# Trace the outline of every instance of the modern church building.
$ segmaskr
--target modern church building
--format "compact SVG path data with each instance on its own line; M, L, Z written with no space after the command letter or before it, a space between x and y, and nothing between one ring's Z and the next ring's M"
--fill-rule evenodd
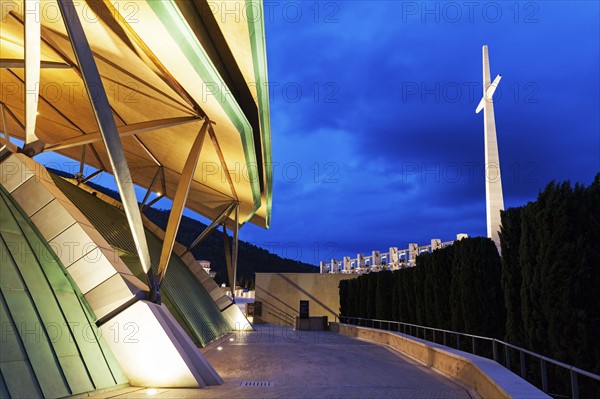
M224 2L155 0L129 2L93 0L74 2L64 0L0 1L0 8L0 239L0 317L2 340L0 363L0 397L63 397L122 385L168 387L201 387L223 383L221 378L197 349L234 330L247 326L247 319L193 258L190 250L218 227L232 238L224 241L229 281L236 281L238 229L248 222L268 229L270 223L272 179L268 89L262 2L253 0ZM213 221L189 248L175 241L185 207ZM47 152L59 153L79 164L72 176L54 174L35 160ZM144 210L163 197L173 201L168 223L164 231L144 217ZM120 202L95 191L85 184L102 172L114 175ZM145 196L136 196L135 187L145 189Z

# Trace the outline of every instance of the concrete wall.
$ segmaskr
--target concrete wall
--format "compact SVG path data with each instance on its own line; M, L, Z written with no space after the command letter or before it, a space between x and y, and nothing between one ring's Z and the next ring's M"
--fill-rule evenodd
M345 274L293 273L256 273L255 286L255 302L262 302L262 315L261 319L254 318L254 322L260 322L284 325L294 325L296 316L299 316L299 300L308 300L310 316L328 316L329 321L335 321L339 312L339 281L358 277L357 275Z
M538 399L551 398L546 394L493 360L471 354L399 333L363 327L359 327L345 324L334 323L330 326L330 330L341 334L387 345L411 357L476 390L482 398L523 398Z

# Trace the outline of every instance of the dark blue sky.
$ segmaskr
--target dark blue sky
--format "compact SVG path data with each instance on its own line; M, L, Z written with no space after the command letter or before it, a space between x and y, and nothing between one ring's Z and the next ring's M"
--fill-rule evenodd
M481 45L489 45L492 78L499 73L504 76L494 100L506 207L518 206L534 199L540 189L553 179L589 183L600 169L599 2L472 2L437 2L365 1L265 2L269 75L271 86L271 118L275 175L272 226L268 232L248 225L242 229L244 239L274 249L276 253L312 263L393 246L405 247L409 242L428 243L431 238L453 239L456 233L465 232L472 236L486 235L485 206L483 115L474 112L481 97Z
M406 247L409 242L428 243L431 238L454 239L457 232L477 236L486 235L483 116L474 112L481 97L481 45L489 45L492 76L504 75L494 99L506 207L518 206L535 199L539 190L552 180L590 183L600 168L600 54L600 4L595 1L484 2L336 1L264 1L270 87L274 174L273 213L271 230L264 230L249 224L241 230L241 238L281 255L311 263L377 250L386 251L391 246ZM97 183L115 186L110 176ZM168 207L170 202L163 200L157 206Z

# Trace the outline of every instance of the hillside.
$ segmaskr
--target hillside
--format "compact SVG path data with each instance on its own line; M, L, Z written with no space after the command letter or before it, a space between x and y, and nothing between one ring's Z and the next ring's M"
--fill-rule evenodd
M241 240L239 246L237 280L238 285L250 288L253 284L255 272L281 272L314 273L318 272L318 268L309 264L281 257L255 245ZM221 230L212 233L200 244L191 251L197 260L207 260L211 262L211 267L217 274L214 279L220 284L227 281L226 265L225 261L223 235ZM184 245L190 245L193 241L204 229L206 225L194 219L184 216L183 215L177 237L177 241ZM151 221L164 230L168 220L169 210L150 208L143 212ZM120 201L118 192L90 182L86 184L94 189ZM63 177L72 178L72 175L48 168L51 172Z

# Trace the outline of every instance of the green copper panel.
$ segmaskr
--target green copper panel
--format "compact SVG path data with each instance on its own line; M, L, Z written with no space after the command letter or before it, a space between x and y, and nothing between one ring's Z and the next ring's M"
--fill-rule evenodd
M1 322L5 329L7 342L3 342L0 360L1 376L9 397L61 397L119 385L127 382L115 359L101 338L94 323L93 315L83 297L50 247L10 195L0 186L0 284L2 303Z

